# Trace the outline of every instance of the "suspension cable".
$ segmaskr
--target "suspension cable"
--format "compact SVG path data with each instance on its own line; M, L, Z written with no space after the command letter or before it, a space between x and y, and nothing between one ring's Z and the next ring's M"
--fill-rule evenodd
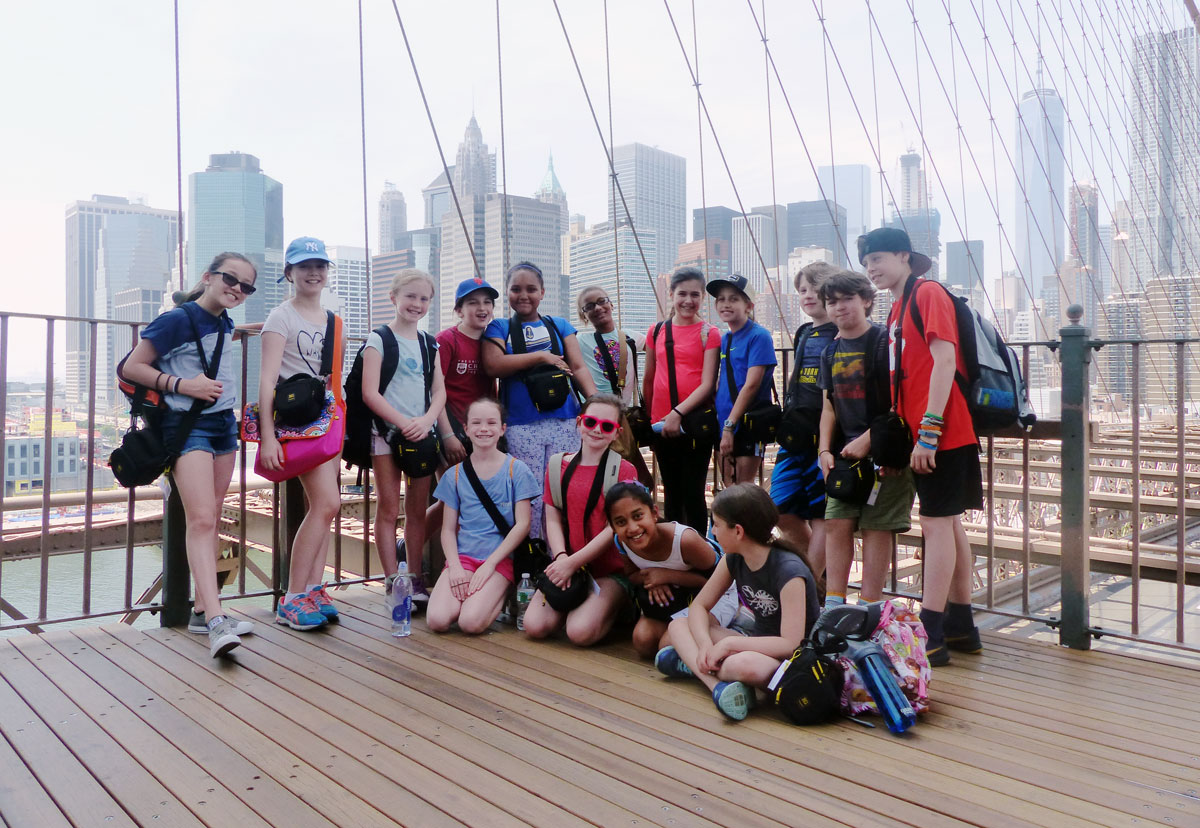
M186 290L184 256L184 233L181 134L180 58L179 13L179 1L174 0L173 6L174 14L174 48L175 94L176 145L177 163L177 232L178 249L177 260L179 272L179 290Z
M617 294L616 298L618 355L625 346L623 342L624 331L622 321L622 307L620 269L620 250L615 206L616 174L614 169L610 176L610 202L613 206L613 219L612 223L615 284ZM608 0L604 0L603 4L606 82L608 119L608 142L610 147L614 145L613 128L612 88L608 15ZM657 295L657 286L654 291Z
M366 303L367 331L372 328L372 271L369 238L367 155L365 105L365 84L362 0L358 0L357 7L359 62L361 153L362 175L362 195L364 242L364 263L366 283Z
M509 217L506 170L507 157L505 140L501 32L500 0L495 1L496 20L497 50L497 69L498 91L500 138L500 151L503 241L504 247L504 270L507 274L510 263Z
M766 21L765 0L762 0L762 42L764 50L764 62L766 105L766 113L771 183L771 208L774 227L773 232L776 264L774 273L779 274L787 271L786 261L781 264L780 231L776 190L776 177L773 132L773 121L771 105L771 87L770 64L768 50L768 40L766 36ZM789 326L781 305L778 301L781 332L786 332ZM765 274L768 282L772 282L775 277L769 271ZM783 289L783 279L779 278L781 292ZM785 211L784 221L788 220Z

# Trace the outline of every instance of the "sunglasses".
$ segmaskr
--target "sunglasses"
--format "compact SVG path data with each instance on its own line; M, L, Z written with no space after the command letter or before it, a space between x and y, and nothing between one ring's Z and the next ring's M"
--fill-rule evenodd
M216 271L213 274L219 275L227 286L239 288L242 294L246 296L252 295L257 290L254 285L241 281L234 275L228 272Z
M592 430L599 427L602 433L607 434L613 433L621 427L618 422L606 419L602 419L591 415L584 415L579 419L585 429Z
M600 297L593 301L586 303L582 308L583 313L588 314L599 307L606 307L611 305L611 300L607 297Z

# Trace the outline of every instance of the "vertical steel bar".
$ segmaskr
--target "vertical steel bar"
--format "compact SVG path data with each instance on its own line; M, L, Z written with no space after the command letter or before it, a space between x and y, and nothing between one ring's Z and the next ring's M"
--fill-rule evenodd
M129 610L132 606L132 580L135 512L136 508L135 489L130 487L127 498L126 541L125 568L123 599L123 608ZM139 326L135 324L131 326L131 349L137 345L139 338ZM164 517L166 505L164 501Z
M0 463L0 467L5 473L0 476L0 536L0 597L3 593L4 529L3 522L4 511L3 507L7 487L10 482L7 472L7 459L5 434L6 430L2 425L7 422L7 373L9 317L5 314L0 314Z
M342 526L343 520L341 504L341 473L340 468L336 472L338 476L337 478L339 507L335 517L334 526L334 564L335 572L332 580L337 583L341 583L342 577Z
M1186 403L1185 392L1186 386L1184 361L1186 354L1186 343L1180 340L1177 344L1176 365L1176 419L1177 441L1176 499L1177 513L1176 540L1176 641L1182 643L1184 639L1185 599L1185 562L1186 540L1186 486L1185 423Z
M89 615L91 611L91 588L93 557L93 518L92 511L94 488L96 398L95 390L97 370L98 322L88 322L88 333L89 349L87 390L88 389L86 477L84 497L84 534L82 615Z
M987 486L986 505L987 512L986 519L987 567L986 592L986 605L989 609L994 607L995 594L994 590L995 570L995 531L994 508L994 452L995 448L993 435L988 435L986 443L987 452L986 459L987 468L986 473Z
M1141 499L1140 422L1140 348L1138 343L1133 343L1131 347L1132 367L1132 445L1131 468L1131 577L1132 581L1131 596L1131 633L1135 636L1140 635L1140 584L1141 580L1140 567Z
M1022 569L1021 580L1022 614L1026 616L1030 615L1031 545L1031 533L1029 524L1030 512L1030 475L1031 471L1030 456L1030 439L1026 431L1022 438L1022 494L1020 503L1022 514ZM1024 376L1029 377L1030 345L1024 345L1022 355Z
M41 524L43 528L40 541L40 574L38 614L39 620L47 618L49 543L50 496L52 485L50 470L53 438L53 388L54 320L47 318L46 323L46 351L44 413L41 467L42 475L42 497Z
M239 440L238 487L239 543L238 590L241 595L246 593L246 567L249 550L247 539L247 445L245 440ZM241 398L243 402L247 400L249 338L243 333L242 338L240 376Z
M164 511L162 549L163 572L162 577L162 610L160 614L160 627L180 627L188 622L190 590L190 570L186 550L186 518L178 488L172 476L168 473L169 494L164 500Z
M1090 615L1090 504L1088 480L1089 464L1089 434L1088 378L1091 347L1088 329L1080 324L1083 308L1073 304L1067 311L1071 323L1060 330L1060 356L1062 367L1062 439L1061 592L1062 615L1059 643L1077 649L1091 649Z
M371 543L373 528L370 515L370 504L372 480L371 469L361 469L363 504L362 532L363 536L362 550L363 554L362 573L363 577L369 577L371 565L370 559Z
M272 608L274 610L278 609L280 591L282 582L282 562L281 515L282 508L281 503L282 489L280 483L273 483L272 492L272 586L274 593Z

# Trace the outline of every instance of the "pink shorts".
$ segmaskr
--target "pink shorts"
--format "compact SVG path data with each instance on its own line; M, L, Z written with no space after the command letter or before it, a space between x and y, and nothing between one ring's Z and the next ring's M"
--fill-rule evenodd
M514 583L514 567L511 556L509 556L500 561L496 567L496 572L501 575L510 583ZM459 560L463 569L468 573L473 573L485 562L483 561L474 559L464 555L460 555Z

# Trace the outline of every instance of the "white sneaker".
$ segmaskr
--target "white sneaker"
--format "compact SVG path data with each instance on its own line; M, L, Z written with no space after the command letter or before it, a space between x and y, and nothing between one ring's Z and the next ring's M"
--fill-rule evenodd
M226 654L241 644L241 641L235 630L239 622L225 615L214 627L208 630L210 650L210 655L215 658Z
M204 634L208 633L207 621L205 613L192 611L190 615L188 626L188 631L197 634ZM234 634L241 636L242 635L252 634L254 631L254 626L251 622L232 619L235 624Z

